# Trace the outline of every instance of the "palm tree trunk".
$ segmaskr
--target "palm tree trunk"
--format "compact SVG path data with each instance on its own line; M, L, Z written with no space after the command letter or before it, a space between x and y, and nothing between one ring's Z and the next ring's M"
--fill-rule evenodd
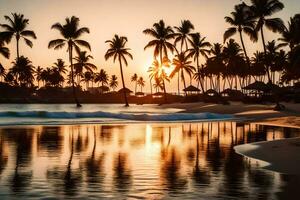
M17 56L17 60L19 60L19 42L20 36L18 33L16 36L16 44Z
M164 98L165 103L167 103L167 98L165 84L164 78L162 78L163 84ZM162 69L162 59L163 61L162 54L162 45L160 48L160 66Z
M126 107L129 107L128 100L127 101L127 96L125 88L126 88L125 85L123 74L122 64L120 55L119 57L119 61L120 67L121 76L123 88L124 92L123 90L124 94L125 104Z
M181 75L184 86L185 92L185 96L187 96L186 86L184 74L184 72L181 68Z
M263 26L261 28L261 33L262 41L264 50L264 54L266 57L267 53L266 50L266 46L264 37ZM265 64L268 78L268 80L271 84L272 82L270 74L269 69L269 68L266 64L265 62Z
M178 95L180 95L180 73L178 71L178 78L177 82L178 86Z
M71 76L72 86L73 94L75 101L77 107L81 107L81 105L78 100L76 93L74 81L74 73L73 66L72 51L72 44L69 44L69 59L71 66Z
M202 90L202 93L204 93L204 88L202 80L202 79L201 75L199 78L199 82ZM199 73L200 70L199 62L199 58L197 55L196 59L197 63L197 69Z
M151 97L152 95L152 78L150 78L150 87Z

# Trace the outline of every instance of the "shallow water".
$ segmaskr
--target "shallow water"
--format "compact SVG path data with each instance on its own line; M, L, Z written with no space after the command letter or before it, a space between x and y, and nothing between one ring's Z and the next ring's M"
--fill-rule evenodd
M40 126L12 127L0 127L0 199L39 199L43 198L54 199L80 199L84 198L95 199L103 198L124 199L128 198L139 199L296 199L300 194L298 187L300 183L300 178L296 176L284 175L262 169L259 163L245 158L234 152L233 146L244 143L293 137L298 137L300 133L299 129L282 128L250 124L237 124L233 122L205 122L201 123L144 124L96 125Z

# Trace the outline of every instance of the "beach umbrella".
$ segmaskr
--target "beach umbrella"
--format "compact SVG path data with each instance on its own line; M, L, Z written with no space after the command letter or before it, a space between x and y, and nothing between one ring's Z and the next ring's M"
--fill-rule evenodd
M131 89L125 88L125 92L128 93L132 93L134 91L129 90ZM124 92L124 88L123 88L119 90L118 89L118 93L123 93Z
M201 90L196 87L192 85L189 86L186 88L182 90L185 92L198 92Z

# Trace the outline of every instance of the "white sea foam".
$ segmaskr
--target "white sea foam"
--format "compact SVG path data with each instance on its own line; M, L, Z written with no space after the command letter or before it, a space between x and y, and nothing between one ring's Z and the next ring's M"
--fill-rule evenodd
M1 125L5 124L6 119L15 119L11 122L16 121L16 125L18 121L26 121L29 125L31 120L35 125L37 121L48 121L52 120L57 122L65 120L70 120L75 121L77 120L86 122L99 120L102 121L107 121L104 119L113 119L131 121L158 121L168 122L179 121L212 120L221 120L228 119L234 117L231 115L225 115L210 113L156 113L143 113L145 114L137 113L118 113L98 111L94 112L69 112L61 111L57 112L49 111L40 111L8 111L0 112L0 123Z

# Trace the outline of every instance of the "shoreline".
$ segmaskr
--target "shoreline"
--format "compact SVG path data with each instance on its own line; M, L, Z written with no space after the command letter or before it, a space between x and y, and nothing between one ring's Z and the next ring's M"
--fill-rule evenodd
M273 171L278 172L283 174L300 175L300 171L299 169L300 163L300 159L299 155L300 151L300 137L295 138L281 139L280 140L266 141L246 144L240 145L234 147L235 152L241 155L249 158L261 161L265 164L262 168Z

